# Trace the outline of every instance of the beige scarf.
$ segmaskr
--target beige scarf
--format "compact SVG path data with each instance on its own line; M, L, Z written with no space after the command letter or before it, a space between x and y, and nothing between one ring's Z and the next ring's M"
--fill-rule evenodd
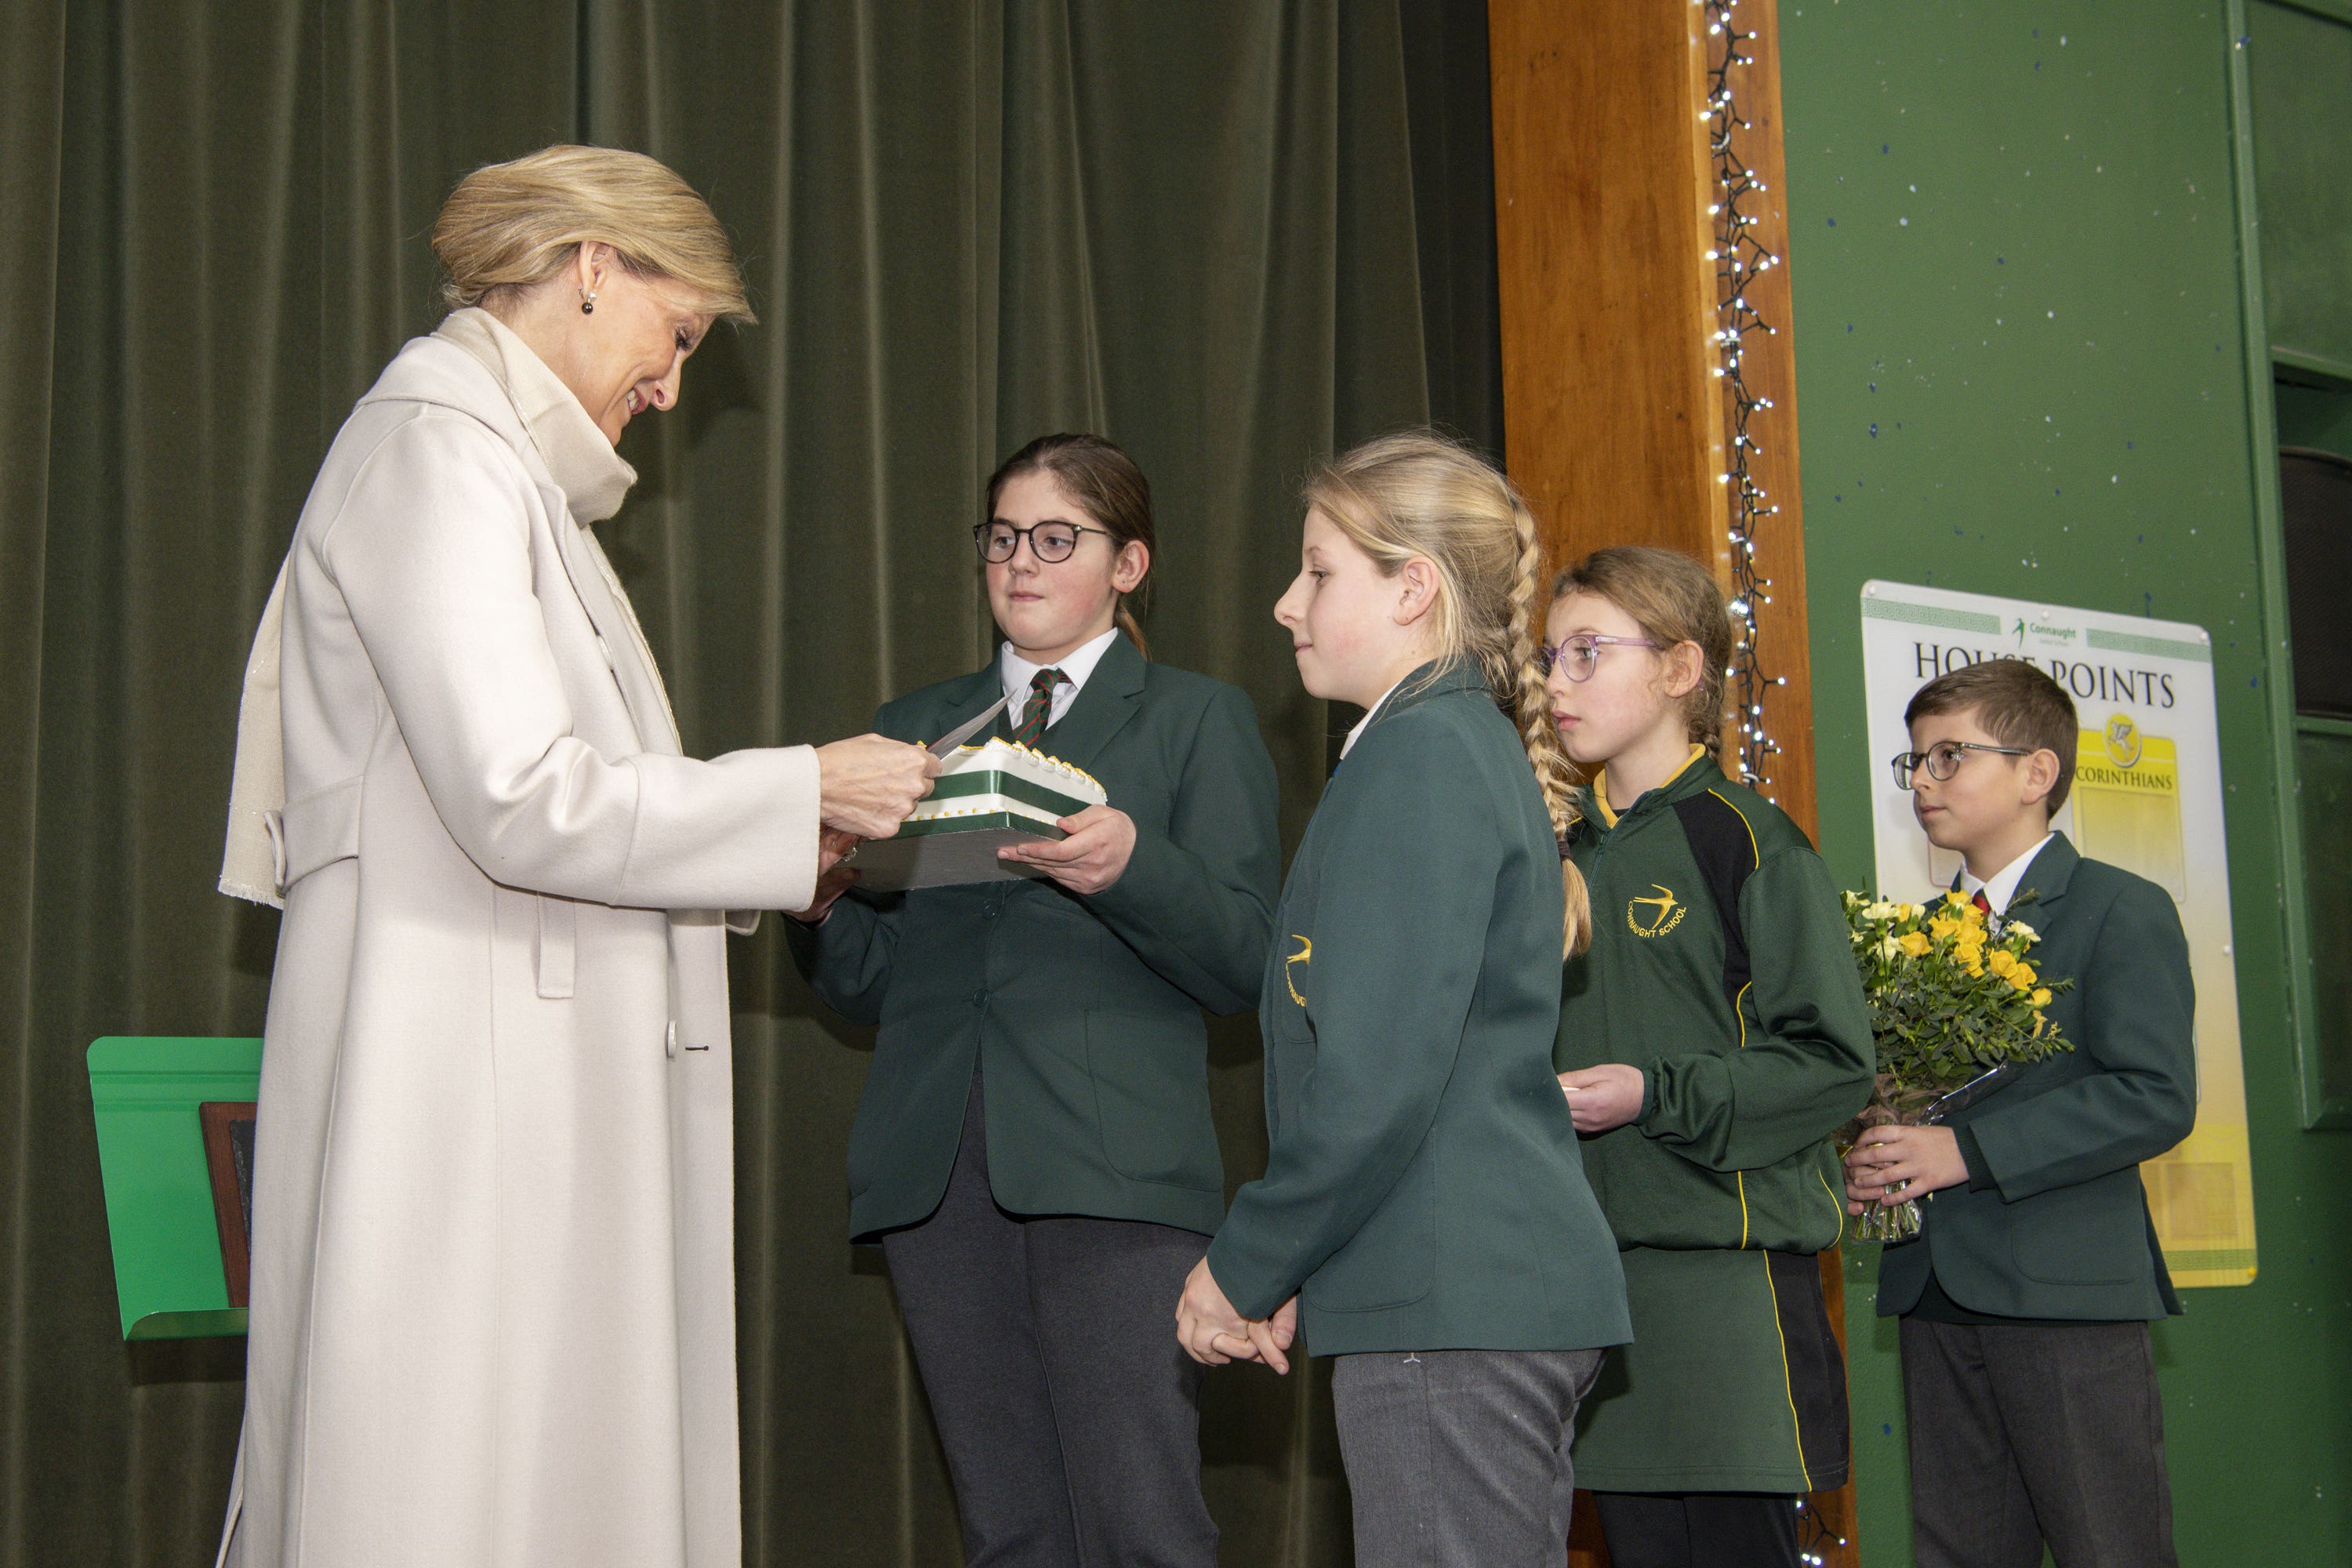
M573 521L583 527L614 515L638 476L618 455L572 393L518 335L487 310L470 307L451 313L433 335L464 349L490 371L520 416L550 475L562 489ZM267 603L249 657L240 701L236 748L220 890L231 896L279 908L283 903L283 856L278 819L286 801L279 670L288 567L282 564ZM592 552L623 605L627 600L590 531Z

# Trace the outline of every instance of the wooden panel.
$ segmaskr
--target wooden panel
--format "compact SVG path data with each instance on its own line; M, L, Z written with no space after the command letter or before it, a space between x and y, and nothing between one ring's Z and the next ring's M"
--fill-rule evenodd
M1543 527L1552 564L1609 542L1655 542L1711 558L1721 421L1704 336L1690 330L1711 289L1703 237L1690 15L1682 5L1604 0L1489 0L1507 463Z
M1703 6L1641 0L1489 0L1507 463L1539 519L1552 566L1608 543L1646 543L1681 550L1709 563L1730 586L1730 491L1722 482L1731 398L1715 373L1719 279L1711 261L1716 176L1703 121L1710 46ZM1762 721L1780 750L1763 766L1760 788L1817 837L1793 348L1787 266L1745 279L1746 296L1774 333L1748 342L1748 387L1773 405L1751 416L1751 472L1779 510L1757 526L1755 564L1769 584L1756 608L1761 670L1769 679ZM1729 82L1746 127L1734 147L1764 185L1746 205L1763 246L1785 261L1788 241L1773 0L1742 0L1735 14L1754 64L1734 67ZM1852 1486L1807 1500L1835 1543L1816 1548L1828 1564L1858 1563ZM1582 1494L1568 1553L1571 1568L1604 1568L1608 1555ZM1839 1253L1821 1258L1831 1324L1843 1346L1845 1297ZM1725 764L1738 772L1735 727Z
M1730 85L1748 127L1736 144L1766 189L1751 205L1760 242L1784 262L1747 282L1747 297L1777 334L1751 350L1746 370L1751 391L1774 405L1750 425L1757 446L1750 467L1780 511L1757 529L1756 563L1771 584L1769 601L1757 608L1763 670L1788 682L1767 690L1764 721L1782 752L1766 766L1761 789L1818 841L1813 747L1813 719L1805 589L1803 513L1799 478L1798 414L1790 290L1776 13L1771 0L1744 0L1736 12L1740 24L1758 35L1742 51L1757 62L1733 70Z

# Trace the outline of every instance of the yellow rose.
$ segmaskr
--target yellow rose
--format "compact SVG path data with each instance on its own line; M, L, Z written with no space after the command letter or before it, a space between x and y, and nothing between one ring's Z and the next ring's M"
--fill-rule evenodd
M1982 927L1986 922L1985 914L1971 902L1962 905L1959 912L1962 919L1972 926Z
M1961 964L1971 978L1981 977L1985 972L1983 964L1972 950L1965 952L1961 954Z
M1915 958L1925 955L1930 949L1931 944L1927 936L1918 931L1911 931L1898 938L1898 944L1904 952Z
M1989 966L1995 974L2007 976L2012 973L2019 962L2014 954L2005 950L1995 950L1987 962Z
M1938 941L1951 937L1961 931L1961 922L1949 917L1937 916L1928 921L1928 931L1932 937Z
M2032 1004L2037 1010L2036 1016L2038 1020L2041 1016L2038 1010L2048 1005L2053 994L2048 988L2037 988L2032 994L2030 1000Z
M2038 974L2030 963L2019 962L2008 975L2012 984L2022 989L2031 990L2038 984Z
M2046 1021L2042 1014L2038 1011L2034 1014L2034 1026L2032 1037L2038 1039L2044 1032Z
M1968 907L1971 905L1970 899L1958 890L1954 889L1948 891L1943 900L1947 904L1957 907Z

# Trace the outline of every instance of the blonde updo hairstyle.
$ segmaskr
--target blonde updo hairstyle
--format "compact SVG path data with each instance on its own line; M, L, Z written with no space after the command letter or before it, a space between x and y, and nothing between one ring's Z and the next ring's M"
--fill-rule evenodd
M1663 645L1662 656L1685 641L1697 647L1700 658L1700 680L1682 700L1687 739L1711 752L1719 748L1723 725L1726 678L1733 649L1731 616L1715 576L1696 559L1677 552L1648 546L1613 546L1592 552L1562 571L1553 584L1552 599L1582 593L1609 602L1635 622L1647 637Z
M1552 726L1543 677L1534 662L1541 552L1534 518L1510 480L1468 447L1428 428L1416 428L1380 437L1316 468L1302 490L1304 503L1328 518L1389 577L1415 557L1425 558L1435 570L1439 587L1430 616L1439 672L1474 661L1499 705L1513 718L1533 767L1556 837L1563 842L1579 814L1567 760ZM1561 872L1566 902L1562 954L1574 954L1589 942L1590 906L1583 878L1563 852Z
M561 273L583 244L609 244L620 267L636 275L664 278L688 289L712 321L755 321L729 239L707 203L671 169L644 154L609 148L557 144L506 163L479 167L463 179L445 203L431 236L432 249L447 275L442 292L449 309L498 304Z

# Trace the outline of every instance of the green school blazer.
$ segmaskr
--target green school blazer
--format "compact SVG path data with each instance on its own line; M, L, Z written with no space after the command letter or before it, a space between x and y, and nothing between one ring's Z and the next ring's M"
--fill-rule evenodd
M1951 1118L1972 1133L1993 1186L1945 1188L1921 1204L1926 1224L1918 1238L1885 1248L1881 1260L1878 1313L1899 1316L1916 1306L1930 1272L1956 1304L1980 1313L2050 1320L2147 1321L2180 1311L2155 1237L2137 1165L2179 1144L2195 1121L2194 995L2185 936L2169 896L2156 884L2105 863L2082 858L2063 834L2047 844L2026 870L2010 910L2041 935L2030 959L2044 983L2072 978L2075 986L2054 998L2045 1014L2074 1047L2032 1065L2013 1082Z
M1256 1004L1280 866L1275 773L1247 695L1231 685L1146 660L1123 636L1115 640L1040 749L1093 773L1138 829L1133 857L1118 881L1097 895L1077 896L1049 881L1013 880L869 896L852 889L816 929L787 921L788 945L802 973L827 1005L850 1021L878 1026L875 1054L848 1141L851 1234L860 1238L924 1220L939 1205L953 1164L975 1068L984 1079L987 1150L993 1196L1007 1211L1148 1221L1210 1234L1223 1214L1223 1173L1208 1097L1203 1011L1234 1014ZM873 728L896 739L929 743L980 712L1003 691L995 660L976 673L924 688L881 708Z
M1549 1059L1559 1011L1563 899L1559 849L1522 744L1474 668L1431 674L1424 666L1380 708L1328 784L1285 883L1260 1005L1270 1152L1265 1177L1243 1187L1207 1255L1213 1277L1240 1311L1262 1319L1298 1293L1303 1333L1313 1354L1444 1349L1569 1350L1620 1344L1631 1338L1617 1247L1584 1177L1576 1134Z

